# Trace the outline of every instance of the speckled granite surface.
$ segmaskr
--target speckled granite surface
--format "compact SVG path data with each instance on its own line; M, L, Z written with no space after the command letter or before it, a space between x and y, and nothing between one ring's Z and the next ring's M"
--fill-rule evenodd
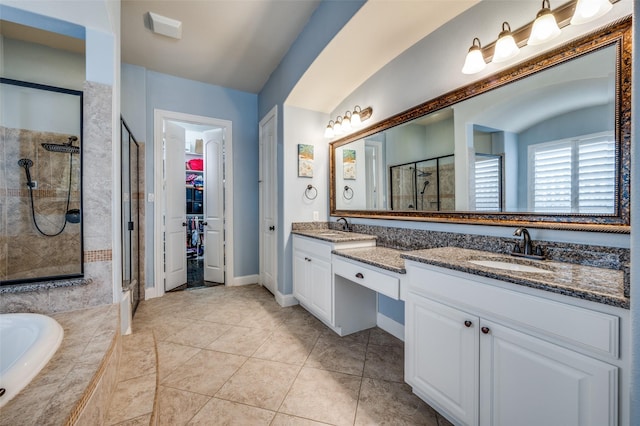
M325 230L329 228L328 222L293 222L292 225L292 231L316 230L325 229Z
M401 255L403 251L396 249L381 247L372 247L368 248L343 249L331 251L335 254L350 259L358 261L390 271L402 274L406 274L405 263Z
M78 278L74 279L70 279L46 281L33 283L9 285L4 285L0 286L0 294L7 293L19 293L36 291L36 290L76 286L87 285L93 281L89 278Z
M376 240L377 238L375 235L363 234L352 232L346 232L338 230L335 230L324 228L318 229L292 230L292 234L307 236L321 240L335 243L353 241L359 241Z
M629 309L629 298L624 296L624 284L623 271L574 264L549 261L533 261L516 258L511 256L455 247L444 247L414 251L402 253L402 258L414 261L433 265L521 285L614 306ZM552 273L511 271L473 264L469 260L490 260L525 264L552 271Z

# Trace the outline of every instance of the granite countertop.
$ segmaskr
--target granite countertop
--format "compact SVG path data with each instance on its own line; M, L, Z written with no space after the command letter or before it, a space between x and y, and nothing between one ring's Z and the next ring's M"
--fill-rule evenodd
M614 270L561 262L528 260L507 255L453 247L443 247L430 249L403 252L401 257L405 259L517 284L614 306L629 309L630 304L629 298L625 296L624 271L620 270ZM551 272L531 272L507 270L474 264L470 260L478 260L497 261L531 266L546 270Z
M325 228L319 229L306 229L292 230L292 233L295 234L315 238L321 240L335 243L357 241L375 240L378 238L374 235L372 235L349 232Z
M404 251L396 249L383 247L369 247L365 248L345 249L333 250L332 253L350 259L358 261L393 272L402 274L406 274L405 263L401 255Z

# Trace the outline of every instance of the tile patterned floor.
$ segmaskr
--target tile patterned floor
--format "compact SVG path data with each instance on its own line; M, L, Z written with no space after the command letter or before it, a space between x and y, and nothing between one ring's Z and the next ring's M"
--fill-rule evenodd
M380 329L375 328L341 338L299 306L281 308L268 291L256 285L240 287L214 287L172 293L140 304L133 323L134 334L124 338L118 391L109 412L109 425L147 425L151 417L152 402L131 406L135 396L147 396L155 379L153 372L155 356L149 348L155 334L158 354L158 425L408 425L451 426L448 422L412 393L410 387L403 382L403 343Z

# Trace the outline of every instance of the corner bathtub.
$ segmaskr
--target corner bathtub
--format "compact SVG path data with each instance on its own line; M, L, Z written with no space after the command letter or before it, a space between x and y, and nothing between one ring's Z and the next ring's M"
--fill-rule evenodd
M63 328L54 319L44 315L27 313L0 314L0 408L8 402L24 388L48 362L55 353L60 345L64 334Z

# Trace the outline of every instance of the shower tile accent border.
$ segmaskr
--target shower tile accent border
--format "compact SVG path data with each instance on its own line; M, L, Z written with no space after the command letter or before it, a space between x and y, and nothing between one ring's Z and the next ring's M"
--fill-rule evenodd
M103 261L112 261L112 249L107 250L100 250L84 251L83 256L83 263L89 263Z

